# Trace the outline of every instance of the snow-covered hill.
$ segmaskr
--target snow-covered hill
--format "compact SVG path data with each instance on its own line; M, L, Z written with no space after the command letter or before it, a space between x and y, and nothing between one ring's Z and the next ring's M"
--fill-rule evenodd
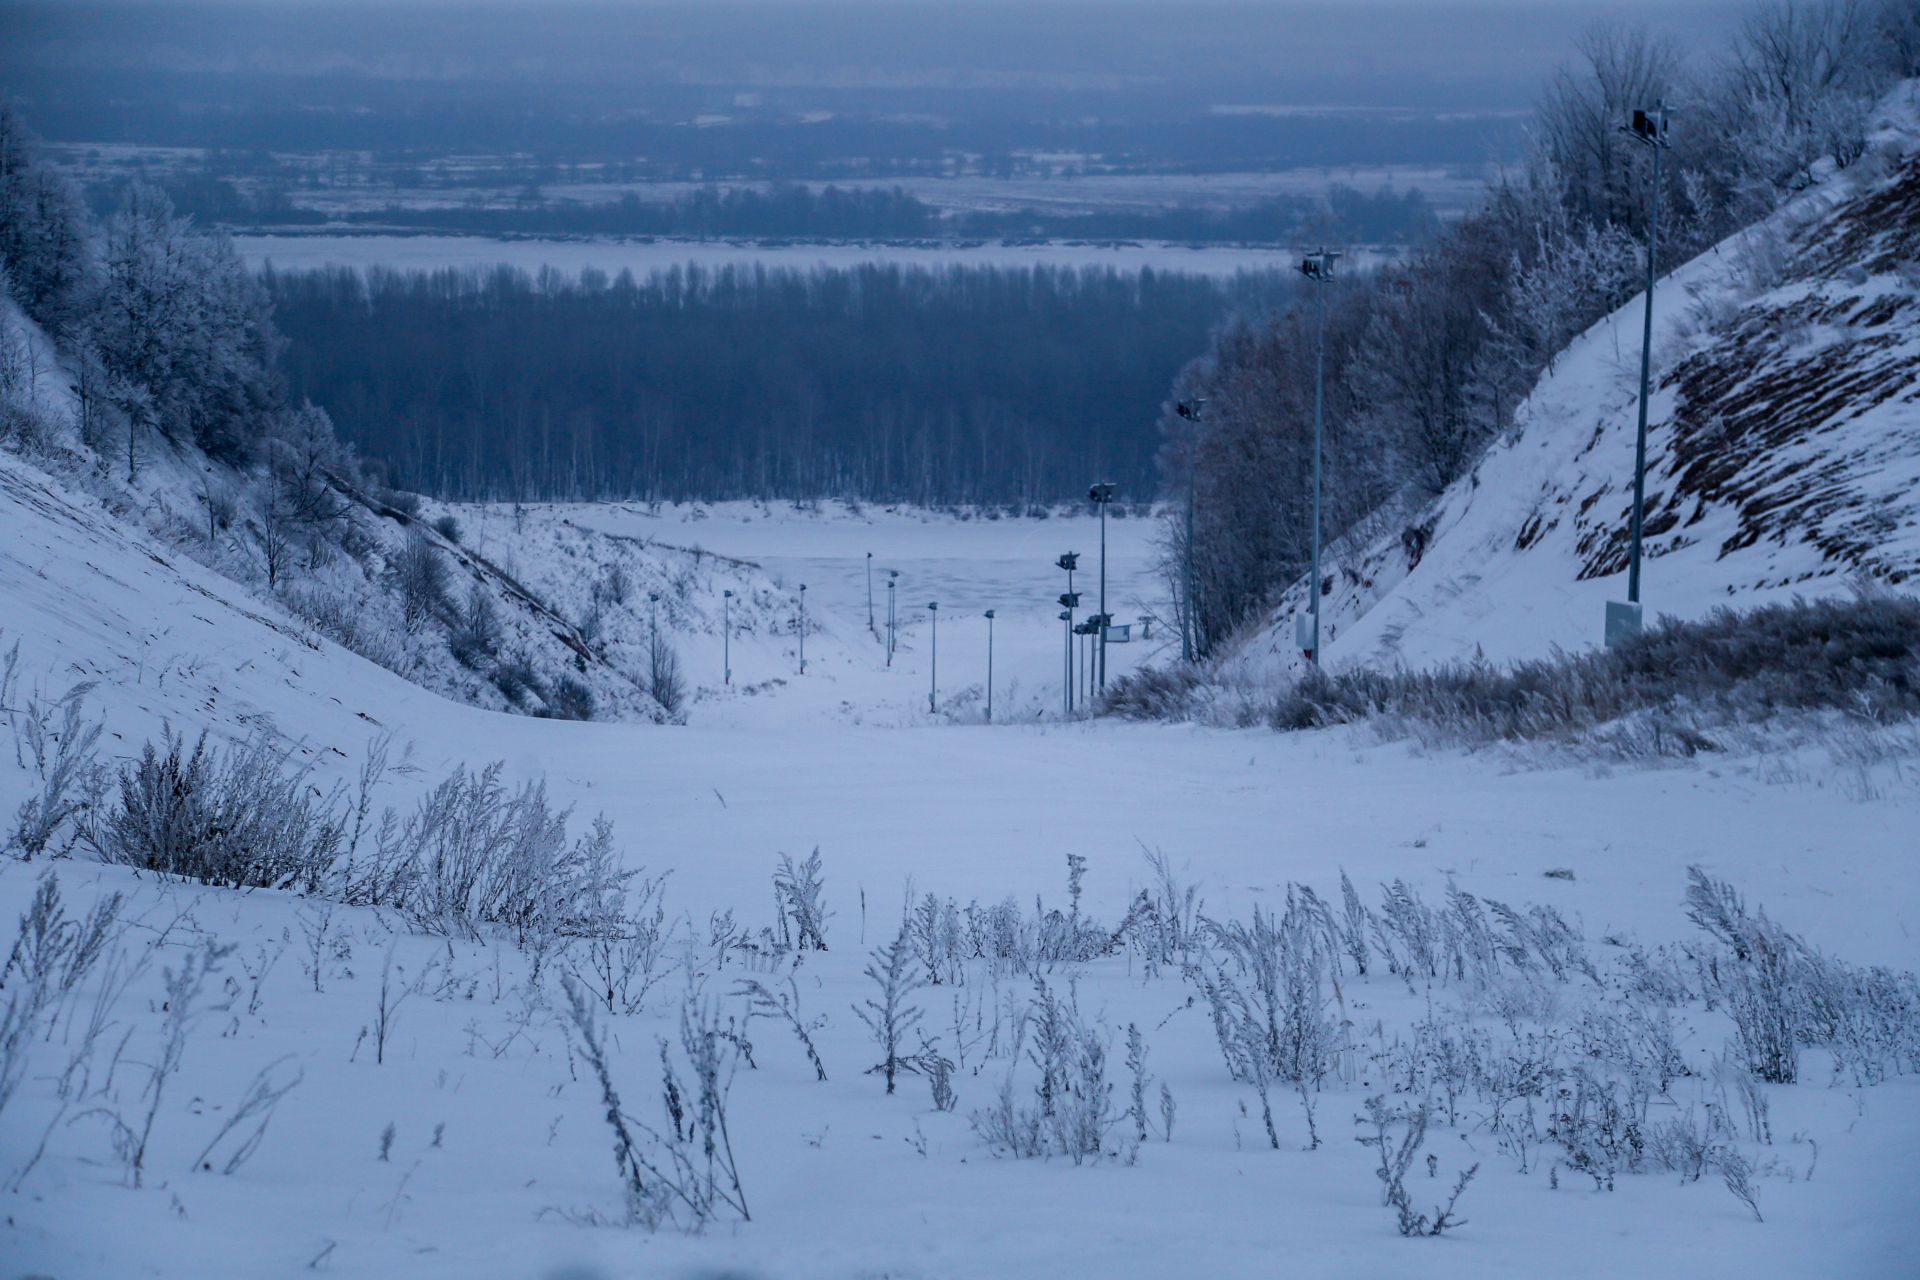
M1834 172L1761 223L1672 271L1656 286L1642 596L1647 615L1698 616L1714 608L1845 592L1864 580L1909 589L1920 571L1920 232L1920 91L1912 82L1887 101L1869 156L1845 172ZM1425 508L1334 552L1321 584L1329 665L1420 665L1481 655L1497 661L1600 643L1606 601L1624 599L1643 299L1639 294L1570 344L1518 412L1515 430L1474 471ZM1290 592L1238 661L1258 673L1299 669L1293 618L1306 602L1304 582Z

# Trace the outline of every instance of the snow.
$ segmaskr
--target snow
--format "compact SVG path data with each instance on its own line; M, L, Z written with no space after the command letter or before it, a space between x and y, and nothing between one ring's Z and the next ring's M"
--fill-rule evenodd
M597 553L583 534L590 530L657 556L693 553L741 560L739 568L699 579L687 602L696 622L671 614L685 674L696 691L691 724L755 724L829 719L895 724L926 722L928 693L937 689L941 720L981 721L985 708L987 609L993 609L994 718L1004 721L1058 716L1063 708L1064 630L1056 600L1067 581L1054 562L1063 551L1080 552L1081 618L1098 608L1099 520L1083 511L1037 519L866 507L857 510L743 503L644 506L639 504L568 505L461 509L468 542L553 598L566 601L570 581L578 591L580 561ZM1140 620L1164 613L1164 593L1153 572L1160 520L1136 515L1107 521L1108 611L1140 637ZM739 624L748 581L765 586L761 622L736 627L732 644L733 686L722 683L721 590L735 588L734 619ZM1109 680L1168 653L1171 633L1148 624L1148 638L1108 646ZM888 575L895 573L898 633L891 665L884 648ZM798 675L799 586L808 587L808 675ZM867 552L872 552L874 631L867 630ZM939 603L938 673L928 606ZM570 536L547 542L556 525ZM630 607L638 623L643 594Z
M1141 847L1164 850L1221 916L1276 902L1294 878L1331 891L1343 867L1365 891L1389 878L1556 906L1594 941L1616 934L1657 942L1687 935L1679 904L1685 866L1700 861L1793 927L1855 961L1912 965L1920 888L1911 875L1913 781L1864 799L1820 753L1608 774L1371 744L1341 732L1290 736L1178 726L947 723L893 711L863 623L867 547L971 610L993 600L1040 651L1061 537L1089 552L1086 521L984 521L908 512L602 508L531 515L758 560L758 573L807 579L836 670L696 708L689 726L550 722L455 705L334 648L288 634L268 608L200 567L163 554L15 459L0 457L0 625L52 691L91 677L118 756L170 723L237 734L264 722L300 739L325 776L349 774L374 732L396 731L415 771L391 777L380 799L402 805L453 764L504 759L513 777L545 776L557 800L611 817L632 865L670 871L668 906L698 922L728 906L757 927L776 855L820 849L827 869L830 950L797 971L831 1079L820 1085L782 1027L753 1024L758 1070L740 1072L732 1108L752 1220L694 1236L582 1225L569 1216L613 1212L617 1193L598 1105L549 1014L523 1022L523 959L508 944L411 937L394 917L341 909L333 925L347 951L322 960L321 993L302 967L320 903L161 884L78 860L54 868L72 905L124 890L140 920L236 945L157 1124L145 1190L126 1188L99 1121L64 1120L8 1208L0 1245L12 1268L67 1277L319 1273L378 1276L701 1274L1103 1276L1326 1274L1558 1274L1898 1274L1920 1238L1904 1200L1920 1130L1920 1092L1907 1077L1866 1091L1814 1082L1773 1091L1776 1140L1759 1225L1712 1180L1680 1187L1663 1174L1626 1177L1612 1194L1520 1175L1478 1135L1440 1134L1441 1181L1480 1159L1459 1233L1435 1242L1399 1239L1350 1124L1367 1084L1336 1085L1321 1101L1322 1149L1308 1152L1297 1109L1282 1112L1283 1151L1270 1151L1177 976L1148 981L1124 957L1090 963L1076 980L1082 1008L1116 1030L1137 1022L1181 1107L1173 1142L1148 1142L1134 1166L995 1160L968 1128L966 1112L989 1101L1007 1063L969 1059L957 1114L934 1112L918 1079L884 1098L851 1003L865 996L864 951L884 939L905 887L968 898L1061 901L1067 850L1091 857L1086 909L1111 922L1146 880ZM302 1071L255 1160L231 1176L186 1169L257 1070ZM668 1001L616 1022L616 1076L635 1111L651 1105L655 1035L671 1028ZM404 978L436 965L434 985L407 999L383 1065L361 1043L388 956ZM55 1114L44 1062L0 1127L9 1177ZM1357 1017L1403 1026L1427 999L1379 976L1349 984ZM1145 520L1109 525L1117 579L1147 596ZM145 1062L159 1015L152 973L116 1014ZM41 869L0 865L0 920L20 912ZM510 513L462 512L473 541L505 541ZM1682 1045L1702 1071L1726 1032L1708 1019ZM930 1031L951 1039L951 988L923 994ZM976 980L966 999L1018 998L1026 983ZM22 775L0 769L0 809L16 803ZM256 1008L250 975L277 954ZM743 971L737 961L709 981L722 994Z

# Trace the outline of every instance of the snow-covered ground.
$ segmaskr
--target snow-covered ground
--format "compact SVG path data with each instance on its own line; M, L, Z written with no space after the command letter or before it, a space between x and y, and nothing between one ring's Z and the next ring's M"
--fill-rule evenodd
M695 724L854 720L870 723L923 723L934 692L941 720L984 720L989 633L985 612L992 608L994 718L1002 721L1057 717L1063 709L1066 637L1057 599L1068 583L1055 563L1062 552L1079 552L1080 619L1098 607L1099 520L1088 514L1057 514L1045 519L938 513L914 509L743 503L623 504L456 508L470 544L555 599L577 588L583 533L607 534L615 544L658 556L696 551L695 561L725 570L697 580L690 603L699 620L676 635L685 674L695 693L688 717ZM1150 621L1166 613L1164 584L1154 574L1160 520L1136 515L1107 522L1108 611L1138 639L1108 645L1109 680L1166 654L1171 634ZM722 591L748 580L769 583L766 624L735 628L731 644L733 683L723 682ZM799 678L799 598L804 583L808 608L807 677ZM894 584L897 633L891 664L885 646L889 581ZM628 607L636 620L650 604L637 594ZM931 603L939 604L937 659ZM874 629L868 630L869 566ZM547 541L557 524L568 536Z
M1680 906L1689 863L1731 879L1771 916L1851 961L1913 967L1920 892L1911 870L1915 781L1892 765L1839 767L1820 747L1696 766L1588 771L1366 743L1361 737L1101 723L963 723L908 713L920 685L918 630L889 674L865 631L865 553L969 620L987 605L1007 610L1010 672L1044 681L1059 550L1094 551L1086 519L995 522L901 512L577 508L526 515L757 561L742 579L807 580L825 654L819 674L771 685L784 640L735 660L766 665L761 693L698 701L687 726L542 721L457 705L277 621L269 608L207 572L14 484L0 508L0 645L21 644L22 670L52 693L89 678L116 758L172 725L235 737L264 724L300 741L322 780L352 774L374 734L392 731L407 760L375 798L403 809L452 766L502 760L511 780L544 777L556 801L611 818L626 864L668 874L665 903L691 940L673 950L738 1017L741 978L794 988L830 1079L818 1082L790 1031L769 1020L747 1024L757 1068L739 1067L729 1119L752 1221L716 1223L699 1235L616 1226L621 1201L599 1095L558 1013L556 978L584 956L548 957L540 981L508 940L416 936L398 916L261 891L243 894L157 882L76 858L52 867L73 914L110 891L128 894L128 957L150 960L105 1015L110 1046L63 1107L60 1082L98 988L88 983L0 1117L0 1256L24 1275L682 1276L1378 1275L1902 1275L1920 1239L1907 1205L1920 1139L1920 1088L1912 1075L1861 1088L1809 1050L1802 1084L1768 1087L1773 1141L1738 1140L1757 1168L1760 1223L1712 1177L1624 1173L1609 1192L1541 1144L1524 1174L1477 1111L1436 1129L1411 1182L1422 1211L1476 1161L1460 1227L1435 1241L1398 1236L1353 1119L1369 1095L1391 1091L1391 1052L1424 1016L1500 1038L1507 1022L1459 984L1347 974L1339 994L1352 1049L1317 1098L1318 1150L1290 1092L1275 1096L1280 1150L1268 1146L1255 1093L1228 1077L1197 989L1130 950L1040 975L1113 1038L1107 1078L1126 1107L1125 1028L1136 1024L1149 1047L1151 1138L1130 1157L1093 1164L998 1158L968 1124L1017 1066L1010 1042L1033 980L972 963L965 984L922 990L923 1033L957 1057L958 1110L937 1111L921 1077L886 1097L854 1005L874 993L860 969L893 930L905 893L1065 908L1068 852L1089 858L1083 911L1112 928L1150 880L1142 849L1162 850L1220 919L1283 906L1290 880L1336 898L1343 868L1369 901L1400 877L1432 903L1448 888L1560 911L1609 975L1630 945L1698 938ZM779 854L824 859L829 951L776 963L711 947L717 910L749 934L774 921L770 878ZM138 1190L115 1144L114 1117L139 1121L168 1016L162 976L208 943L234 947L206 986L153 1123ZM626 1110L660 1124L658 1036L674 1036L684 972L673 973L641 1012L603 1018ZM1730 1027L1695 1003L1676 1010L1680 1076L1652 1119L1699 1115ZM298 1076L250 1161L222 1173L248 1122L194 1167L262 1069L274 1085ZM1108 548L1124 591L1151 597L1144 520L1111 524ZM0 922L22 913L44 867L0 862ZM1579 978L1540 986L1561 1023L1610 995ZM513 515L467 512L467 544L496 553ZM942 664L978 662L980 636L965 623L942 632ZM0 812L12 813L31 771L0 766ZM382 981L404 996L375 1061ZM1160 1135L1159 1082L1178 1104L1171 1142ZM554 577L528 550L516 574Z

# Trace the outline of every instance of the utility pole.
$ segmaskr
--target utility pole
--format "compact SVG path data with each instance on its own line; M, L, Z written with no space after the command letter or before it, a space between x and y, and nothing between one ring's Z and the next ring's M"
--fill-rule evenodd
M987 654L986 706L985 717L988 723L992 721L993 687L993 625L995 617L995 610L987 609L984 616L988 623Z
M730 589L725 589L723 593L723 685L730 685L731 679L730 656L730 603L735 593Z
M1640 591L1644 489L1650 373L1650 354L1657 258L1661 155L1668 145L1669 112L1661 99L1651 112L1637 109L1623 131L1652 150L1652 175L1642 349L1630 533L1627 604L1608 602L1605 639L1610 646L1640 631L1642 614Z
M806 584L799 584L799 617L798 621L799 643L799 672L803 677L806 673L805 643L807 624L806 599Z
M1192 663L1195 649L1196 623L1194 612L1194 538L1195 482L1199 428L1204 398L1176 403L1176 413L1190 423L1187 468L1184 556L1184 613L1181 638L1183 661Z
M1311 612L1310 642L1305 647L1309 662L1318 667L1321 654L1321 593L1322 459L1324 380L1324 286L1333 280L1333 263L1341 254L1323 249L1305 256L1299 269L1315 286L1316 312L1316 350L1312 492L1311 573L1309 585Z
M931 618L931 646L929 710L931 714L937 712L937 632L938 606L937 602L930 602L927 607Z
M877 634L874 619L874 604L872 582L872 565L873 553L869 551L865 554L866 568L866 581L867 601L869 616L869 626L870 634Z
M1112 482L1099 482L1089 488L1089 498L1098 508L1100 515L1100 543L1099 622L1097 658L1099 689L1104 690L1106 682L1106 629L1109 621L1106 608L1106 528L1107 510L1113 499L1115 486Z

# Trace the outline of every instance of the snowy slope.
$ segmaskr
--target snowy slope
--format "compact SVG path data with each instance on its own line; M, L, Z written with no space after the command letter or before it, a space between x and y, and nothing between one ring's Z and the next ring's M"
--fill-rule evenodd
M1920 276L1920 110L1913 84L1888 101L1873 157L1796 198L1770 219L1672 271L1656 287L1642 596L1648 618L1847 591L1859 580L1909 586L1920 572ZM1638 295L1572 342L1519 410L1515 432L1433 504L1361 545L1336 550L1322 607L1329 664L1416 665L1483 655L1499 661L1599 643L1606 601L1624 600L1643 297ZM1290 592L1240 660L1254 670L1297 669L1292 617L1304 604L1304 584Z
M86 677L121 757L161 725L237 734L263 721L306 743L324 780L351 774L373 734L393 730L417 771L391 777L375 799L404 807L452 764L505 760L512 779L545 776L556 802L611 817L627 865L669 872L667 907L693 947L707 949L713 912L731 909L748 930L771 922L767 880L779 853L823 852L832 950L807 957L796 981L831 1080L818 1083L785 1028L753 1021L756 1061L735 1082L735 1134L754 1220L691 1235L585 1224L619 1203L600 1102L528 960L506 940L414 936L396 916L263 891L241 894L168 883L75 859L51 867L73 911L121 891L151 964L110 1012L113 1037L130 1037L117 1082L63 1109L57 1082L76 1032L55 1035L0 1121L0 1255L9 1269L65 1277L708 1275L1129 1276L1383 1275L1415 1264L1436 1274L1531 1277L1549 1256L1564 1275L1893 1275L1918 1242L1903 1198L1920 1132L1920 1092L1910 1076L1864 1091L1810 1082L1771 1090L1776 1142L1760 1146L1762 1225L1717 1184L1638 1174L1605 1194L1569 1174L1521 1173L1471 1120L1431 1141L1444 1180L1481 1161L1457 1237L1411 1242L1396 1235L1351 1117L1378 1084L1363 1052L1319 1103L1324 1144L1312 1152L1296 1105L1282 1114L1282 1150L1268 1148L1250 1092L1227 1078L1203 1009L1174 972L1149 981L1125 953L1052 975L1114 1037L1137 1023L1180 1109L1172 1140L1146 1143L1134 1164L996 1160L968 1123L1016 1064L984 1040L1032 991L1029 979L985 974L923 993L928 1035L970 1044L956 1112L935 1111L919 1078L884 1096L854 1004L870 996L865 952L890 935L906 885L967 900L1062 903L1066 850L1090 855L1085 910L1113 923L1147 880L1139 848L1162 848L1220 917L1281 905L1293 878L1332 892L1344 867L1368 896L1399 876L1436 902L1447 887L1554 908L1581 927L1598 956L1691 935L1677 901L1689 862L1734 878L1771 913L1856 961L1912 966L1920 900L1910 863L1913 778L1836 771L1819 751L1612 776L1508 768L1504 761L1367 746L1342 731L1288 736L1111 723L873 727L830 712L676 726L552 721L485 711L441 698L326 642L311 644L224 578L173 557L13 459L0 459L0 636L53 694ZM164 972L207 943L229 947L156 1119L143 1187L125 1177L103 1109L136 1110L166 1022ZM1497 1033L1500 1019L1378 973L1344 987L1369 1053L1433 1011ZM642 1012L613 1019L619 1083L634 1111L654 1115L659 1036L677 1036L678 973ZM280 1084L299 1076L253 1159L230 1174L192 1167L262 1069ZM929 531L958 599L1004 591L1019 529L988 529L969 583L964 539L945 525ZM807 537L810 580L847 590L865 558L837 520ZM1710 1080L1728 1028L1697 1009L1683 1011L1684 1098ZM799 540L792 522L761 519L709 540L773 562ZM46 868L0 858L0 943ZM407 993L383 1062L365 1042L389 965ZM716 999L745 976L773 980L762 960L701 964ZM0 751L0 816L11 815L29 779ZM519 572L577 543L532 537ZM1117 1091L1127 1089L1118 1040L1108 1052Z

